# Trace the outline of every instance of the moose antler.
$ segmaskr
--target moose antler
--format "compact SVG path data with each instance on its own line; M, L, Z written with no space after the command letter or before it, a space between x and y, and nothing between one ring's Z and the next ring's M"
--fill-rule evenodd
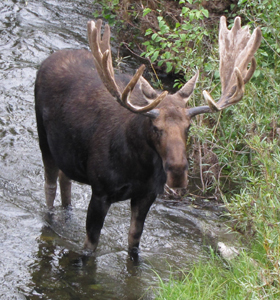
M222 95L216 104L207 91L203 91L203 94L208 104L212 111L219 111L229 106L238 102L243 98L244 92L244 86L251 78L256 68L256 62L254 55L261 43L262 36L260 28L255 29L252 35L250 34L248 26L241 28L241 21L240 17L236 17L234 21L234 25L231 30L227 30L226 19L223 15L220 20L219 42L220 64L220 75L222 87ZM248 68L249 62L251 64L249 70Z
M145 113L150 111L154 108L164 99L168 92L165 91L160 95L151 103L146 106L142 107L138 106L132 104L129 100L130 95L133 90L139 79L142 75L145 68L142 64L125 88L122 93L120 91L114 77L114 69L113 69L111 52L110 43L110 28L108 24L105 25L105 31L104 29L103 39L101 39L101 30L102 20L99 19L96 23L96 25L94 21L89 21L87 26L88 32L88 38L90 47L94 58L95 66L100 77L103 83L107 89L111 94L122 106L135 113Z

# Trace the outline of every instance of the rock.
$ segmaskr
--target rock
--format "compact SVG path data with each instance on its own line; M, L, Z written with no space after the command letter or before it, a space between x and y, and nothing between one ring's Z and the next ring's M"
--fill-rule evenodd
M236 248L232 246L228 246L226 245L222 242L218 242L218 252L224 259L229 260L230 260L238 256L239 254L239 252Z

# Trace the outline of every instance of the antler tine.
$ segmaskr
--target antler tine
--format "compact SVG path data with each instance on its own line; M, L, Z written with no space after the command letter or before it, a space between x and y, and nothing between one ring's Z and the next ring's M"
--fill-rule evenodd
M114 75L113 68L109 66L111 66L111 58L110 49L107 49L103 54L100 47L101 39L101 29L102 21L98 20L95 27L95 21L88 21L88 35L89 43L94 60L97 71L102 81L107 89L112 95L118 99L121 97L121 94L116 83L114 79ZM104 42L102 45L104 50ZM110 62L108 61L110 57Z
M243 79L244 80L244 84L245 84L250 80L254 73L256 69L257 63L256 64L256 59L253 57L251 61L251 63L250 67L245 76Z
M144 113L149 111L153 109L165 98L168 93L169 92L165 91L158 96L155 100L146 106L142 107L136 106L129 102L128 100L131 93L133 89L142 75L145 68L145 66L141 65L134 76L124 90L122 94L122 102L127 106L129 106L131 111L140 113Z
M226 19L223 15L220 20L219 44L220 60L220 74L222 89L222 95L216 104L211 96L207 91L203 91L203 94L210 108L214 111L218 111L238 102L243 98L244 92L244 86L251 78L256 68L256 62L254 55L261 43L262 36L260 28L255 29L252 35L250 34L248 25L242 29L240 17L236 17L234 21L234 25L231 30L227 30ZM248 68L249 62L251 67Z
M98 33L98 38L99 38L98 42L100 45L101 52L104 54L106 51L110 51L109 52L108 66L112 77L114 77L114 71L112 63L111 51L110 42L110 27L107 23L105 26L104 32L102 40L101 39L101 30L102 20L99 19L97 22L99 26Z
M93 21L89 21L88 24L87 28L88 30L88 35L89 45L91 49L93 56L96 68L101 70L102 71L101 67L102 65L102 57L103 55L100 49L98 41L99 38L98 29L95 25L95 22ZM103 75L102 73L101 76Z
M99 75L103 83L112 96L123 106L129 110L135 113L146 113L150 116L148 112L155 108L165 97L168 92L164 92L160 95L151 103L146 106L142 107L137 106L132 104L129 100L130 95L132 92L139 79L142 75L146 66L143 65L140 67L127 85L122 93L120 91L114 77L114 71L112 63L111 49L110 44L110 27L106 23L102 40L101 38L101 32L102 20L97 20L96 25L94 21L89 21L87 26L88 30L88 38L90 47L93 55L96 68ZM151 118L153 115L151 113Z

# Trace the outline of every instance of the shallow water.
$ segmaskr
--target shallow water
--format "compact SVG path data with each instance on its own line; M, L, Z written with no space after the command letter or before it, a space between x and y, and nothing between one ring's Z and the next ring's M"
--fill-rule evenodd
M110 209L103 228L98 249L94 257L85 258L81 251L85 235L85 224L86 212L90 197L89 187L74 183L73 192L73 208L69 211L60 208L56 199L56 208L50 215L45 206L43 187L43 170L36 129L33 98L34 83L36 72L43 59L56 50L64 48L87 48L86 31L86 21L91 18L94 7L91 1L37 1L2 0L0 4L0 299L140 299L153 299L153 287L157 285L157 272L165 281L169 277L171 265L173 269L187 267L199 259L208 257L207 247L221 241L227 241L232 238L219 218L221 212L216 206L209 209L158 199L148 215L141 243L140 261L137 265L129 259L126 251L128 229L130 216L128 202L116 203Z

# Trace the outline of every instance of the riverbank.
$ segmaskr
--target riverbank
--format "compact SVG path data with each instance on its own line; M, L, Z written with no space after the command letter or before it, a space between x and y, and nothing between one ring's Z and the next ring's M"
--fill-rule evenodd
M156 293L160 299L280 299L280 242L279 238L280 210L279 202L280 196L279 182L280 170L279 143L280 122L280 102L279 98L280 86L280 76L279 59L280 47L279 24L275 12L279 12L277 1L230 1L229 6L218 12L210 11L209 15L204 11L213 1L180 1L181 5L175 8L183 13L180 20L164 0L159 2L167 9L159 12L157 7L151 7L142 0L141 17L151 18L150 25L145 29L146 37L140 47L143 56L150 61L157 73L162 68L172 73L179 74L175 81L180 87L182 70L186 73L185 80L198 67L201 73L198 91L190 102L191 106L202 104L201 90L211 90L217 99L220 94L220 84L217 48L217 27L213 21L223 14L227 16L230 24L236 15L241 15L243 24L249 25L252 31L257 26L261 27L263 35L263 42L256 56L258 65L254 77L246 86L246 94L241 103L215 116L206 116L196 119L191 131L190 158L192 169L198 169L201 181L199 188L202 195L217 195L224 203L229 212L228 216L232 221L232 229L240 232L248 242L238 250L239 254L229 262L220 257L216 249L212 249L213 259L206 263L195 264L188 270L181 270L184 274L171 276L168 281L159 279L160 287ZM178 23L192 24L185 36L185 43L182 43L183 32L174 30L168 16L169 9ZM173 40L168 49L162 41L173 33ZM199 17L191 23L191 16L194 11ZM208 168L214 165L219 166L215 171ZM134 1L126 1L131 7ZM194 40L187 38L193 33ZM202 25L207 23L212 25L204 27ZM203 162L203 157L211 159ZM187 40L187 47L182 49ZM161 53L160 45L165 50ZM202 28L208 28L205 33ZM168 51L172 55L165 55ZM177 49L174 55L173 49Z

